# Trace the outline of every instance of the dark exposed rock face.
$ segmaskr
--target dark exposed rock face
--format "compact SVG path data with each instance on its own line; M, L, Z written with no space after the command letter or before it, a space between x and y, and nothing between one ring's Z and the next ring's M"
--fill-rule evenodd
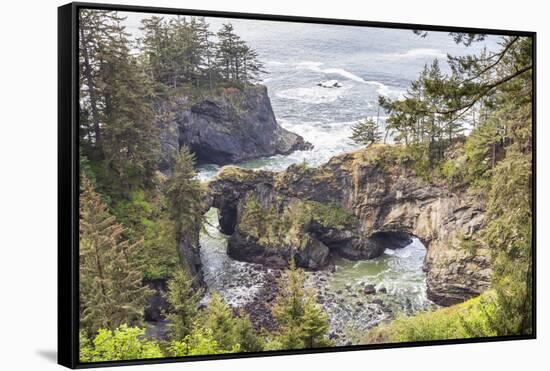
M179 239L177 245L177 249L181 264L183 265L184 270L190 274L194 278L193 285L195 287L204 287L205 285L203 278L202 265L200 255L199 233L197 231L196 235L191 238L184 236Z
M314 170L294 165L281 173L230 168L224 168L216 180L210 183L212 206L218 208L223 232L231 234L229 252L233 258L278 266L284 265L291 256L304 268L317 269L327 266L329 259L325 251L351 259L370 259L378 256L388 247L398 248L409 244L411 236L417 236L427 248L424 267L427 272L428 297L438 304L448 305L462 301L483 291L489 286L490 271L488 251L480 249L474 253L461 247L461 242L474 236L484 223L484 209L482 203L464 192L451 192L444 185L430 184L418 179L413 172L385 155L392 149L382 145L334 157L326 164ZM343 209L351 215L343 224L314 216L300 231L314 242L307 252L317 258L303 260L295 253L305 251L307 244L300 240L300 246L263 244L260 236L248 236L241 220L246 200L252 195L257 198L263 210L276 209L281 219L285 218L283 211L297 199Z
M257 240L241 231L235 231L231 236L228 242L227 253L233 258L239 260L262 264L274 268L286 268L290 259L294 257L297 266L312 269L320 269L326 266L329 261L329 248L316 238L312 238L306 235L306 244L300 249L284 248L280 246L263 246L259 244Z
M187 145L196 155L198 163L228 164L240 162L251 159L278 154L287 154L297 150L306 150L312 147L310 143L305 142L303 138L282 128L276 121L266 87L261 85L247 87L242 90L234 88L228 88L221 95L214 98L207 98L197 103L192 103L185 97L174 99L163 108L168 114L174 116L163 127L161 135L161 145L162 157L160 165L161 170L167 170L173 157L182 145Z
M149 297L147 305L144 312L144 319L147 321L156 322L160 321L164 319L163 312L167 310L169 305L168 302L164 296L167 288L167 284L166 279L155 279L151 280L147 280L144 282L149 288L153 290L153 294Z

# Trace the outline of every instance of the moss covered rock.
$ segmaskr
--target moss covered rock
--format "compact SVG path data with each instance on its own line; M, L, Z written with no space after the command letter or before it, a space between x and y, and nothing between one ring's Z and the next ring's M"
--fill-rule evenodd
M230 242L230 254L237 259L267 263L275 260L282 265L302 251L317 252L328 250L329 254L355 260L376 258L387 248L400 248L410 243L412 235L418 237L427 248L425 264L429 298L441 305L452 305L483 292L489 285L491 272L487 248L467 249L455 242L457 236L473 241L484 223L485 213L483 204L473 196L459 190L452 190L444 184L433 183L417 175L399 146L373 145L368 148L336 156L320 167L312 168L304 164L291 165L283 172L256 171L232 167L222 170L218 177L209 184L212 206L219 209L220 225L223 232L229 235L237 234ZM310 255L305 254L298 264L304 268L317 269L327 266L330 259L310 259ZM246 248L246 244L254 245L254 249Z

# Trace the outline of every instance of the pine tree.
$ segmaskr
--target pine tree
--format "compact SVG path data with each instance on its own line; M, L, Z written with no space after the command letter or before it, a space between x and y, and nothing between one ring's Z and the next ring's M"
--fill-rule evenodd
M162 90L159 84L167 83L168 79L168 73L167 68L168 62L167 48L169 43L168 36L168 30L163 17L153 16L152 17L142 19L140 29L143 35L139 40L140 49L144 59L144 64L150 77L157 85L157 90Z
M166 295L167 300L170 305L170 309L166 317L169 322L169 327L172 339L181 340L191 333L193 325L198 313L198 302L201 295L201 291L193 289L193 280L184 270L178 270L168 282L168 289Z
M217 34L219 41L217 47L216 64L222 75L225 81L246 85L257 80L262 73L265 73L262 63L259 61L257 52L253 50L234 32L233 24L229 23L223 25Z
M104 62L104 50L108 48L111 35L114 30L114 24L122 20L114 11L80 9L79 14L79 34L80 98L80 121L81 125L80 129L81 141L94 149L101 144L102 108L105 103L101 92L102 86L105 81L101 73L101 67Z
M238 317L236 318L235 331L241 351L246 352L258 352L264 350L264 341L257 334L247 314L242 310L241 310Z
M210 301L207 307L201 314L200 319L197 324L201 328L206 329L211 333L213 338L216 342L218 348L227 352L231 352L235 349L245 352L259 351L263 350L263 341L256 333L248 316L242 310L237 317L233 311L222 299L218 293L213 293Z
M326 336L328 332L329 328L328 318L327 314L323 312L321 308L315 301L315 297L312 293L306 296L303 317L304 348L313 348L333 345Z
M145 73L137 58L131 52L132 44L122 24L125 18L112 11L80 10L80 84L81 96L80 105L81 121L80 134L85 154L89 160L94 162L99 189L115 200L128 195L131 190L150 187L157 162L160 143L152 105L153 90L151 81Z
M241 228L247 233L252 236L259 238L265 235L266 231L266 225L265 221L266 217L266 211L262 208L257 199L254 195L250 195L247 199L244 208L240 223Z
M350 138L356 143L368 146L368 145L380 142L381 138L381 134L377 123L371 118L365 119L352 126L352 134Z
M201 326L211 330L214 338L221 349L230 350L240 341L236 335L236 322L232 312L228 305L222 300L219 294L213 293L210 301L207 307L201 315Z
M106 103L104 111L105 121L102 145L104 156L105 177L102 183L109 184L110 193L126 195L133 189L147 188L153 184L153 177L156 170L160 144L152 103L153 90L151 82L135 58L130 53L130 48L128 36L124 31L124 27L119 25L113 33L108 50L105 54L105 60L103 68L103 79L107 82L103 91Z
M80 249L80 293L81 311L80 315L81 327L90 334L94 334L99 328L105 328L113 330L123 324L139 324L142 318L145 304L151 291L142 285L142 270L143 266L137 255L140 243L132 244L120 238L124 230L109 213L105 204L99 195L92 189L92 185L87 178L82 177L81 181L80 202Z
M282 349L293 349L312 348L324 346L329 346L331 343L326 336L326 332L328 329L328 317L321 310L315 301L315 294L310 290L305 290L305 276L303 270L297 269L292 259L290 265L279 285L279 294L272 308L272 312L279 326L277 341L280 345Z
M201 43L202 47L203 55L203 63L206 76L208 83L209 90L212 92L217 79L217 72L215 68L216 44L212 40L214 33L209 30L209 26L206 22L204 17L200 17L196 27L196 34Z
M202 226L204 221L203 209L201 204L203 192L199 181L196 177L196 173L194 167L195 161L195 157L186 146L182 146L178 157L175 163L172 176L168 182L166 193L170 206L172 216L176 223L176 230L179 237L186 235L192 242L198 238L198 232Z

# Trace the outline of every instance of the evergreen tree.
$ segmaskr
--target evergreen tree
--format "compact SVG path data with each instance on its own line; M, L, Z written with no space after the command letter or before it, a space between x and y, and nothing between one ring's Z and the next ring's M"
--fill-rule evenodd
M262 208L257 199L255 195L250 195L247 199L245 204L240 223L242 229L246 230L247 233L252 236L259 237L257 238L264 236L266 231L266 211Z
M168 29L163 17L153 16L151 17L142 19L140 29L143 35L139 40L140 49L144 59L144 65L150 77L156 84L156 89L162 91L162 86L158 85L165 83L169 80L168 65L168 60L167 49L170 41L168 38Z
M109 188L111 193L127 195L130 190L149 187L153 184L153 177L156 170L160 143L151 100L153 93L151 82L130 52L129 40L123 26L118 26L116 32L112 35L110 47L103 68L103 74L106 84L104 89L105 101L105 122L102 145L104 156L105 175L104 184L112 183Z
M160 143L152 107L152 83L131 52L131 43L122 23L125 19L112 11L80 10L80 49L81 125L80 132L85 154L94 164L99 189L113 198L118 199L127 195L131 190L150 187L156 166Z
M79 63L80 69L79 73L80 79L80 129L81 143L89 146L91 151L101 144L101 128L103 121L102 112L105 102L101 90L105 80L101 73L101 68L104 63L105 52L109 45L111 36L115 29L114 25L122 20L116 12L103 10L92 10L80 9L79 14Z
M90 334L94 334L99 328L105 328L113 330L123 324L139 324L142 318L145 304L151 291L142 285L142 270L143 266L137 255L139 244L129 244L127 240L122 240L121 236L124 230L109 213L105 204L97 193L92 188L91 184L87 178L82 177L81 181L80 202L80 217L79 221L80 229L80 275L79 284L81 308L80 319L82 328Z
M378 143L381 139L381 134L377 123L371 118L368 118L359 122L352 127L352 134L350 138L355 142L367 146L371 144Z
M247 314L242 310L241 310L238 317L236 318L235 331L239 346L241 351L246 352L258 352L264 350L264 340L258 336Z
M201 314L201 318L198 324L201 327L209 330L219 349L229 352L238 349L244 352L259 351L263 349L263 342L256 333L252 325L248 316L242 310L239 316L234 315L232 310L221 298L218 293L214 293L207 307Z
M166 192L170 205L172 216L176 223L176 230L179 237L186 236L192 240L198 239L198 232L202 226L204 220L203 209L201 204L203 192L199 181L196 177L196 173L194 167L195 161L195 157L186 146L182 146L178 157L175 163L172 175L168 182Z
M281 349L292 349L313 348L327 346L331 345L330 340L325 336L328 329L328 317L321 310L316 303L314 293L304 288L305 278L303 270L297 269L293 260L291 260L290 267L281 281L279 285L279 293L275 303L272 308L272 312L278 323L279 328L276 341L280 344Z
M245 84L250 83L258 79L261 74L265 72L256 52L246 45L246 44L234 31L233 24L229 23L223 25L217 34L219 40L217 48L216 62L217 66L225 80L231 82Z
M193 280L184 270L178 270L168 282L168 288L166 298L170 305L170 309L166 317L169 322L169 327L172 339L181 340L191 333L193 325L198 313L198 302L201 295L201 291L195 290L192 286Z
M238 343L239 339L236 333L236 321L230 308L221 298L218 293L214 293L207 307L201 315L201 326L212 331L212 335L221 349L230 350Z

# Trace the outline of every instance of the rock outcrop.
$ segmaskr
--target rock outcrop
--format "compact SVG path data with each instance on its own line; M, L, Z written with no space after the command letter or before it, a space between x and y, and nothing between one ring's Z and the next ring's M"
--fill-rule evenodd
M202 264L200 254L199 234L197 230L196 236L190 238L183 236L177 241L177 251L182 265L184 269L193 279L193 287L205 287L202 269Z
M279 154L287 154L297 150L309 150L313 146L298 135L284 129L277 123L266 88L261 84L240 89L228 88L217 94L200 100L192 99L185 95L173 97L161 107L163 119L161 134L161 158L160 167L163 171L169 169L171 161L182 145L187 145L196 156L198 163L226 164L237 163L251 159Z
M230 235L228 253L237 259L277 266L285 265L293 255L298 265L310 269L319 269L328 266L330 254L352 259L369 259L381 255L385 248L399 248L408 244L412 236L418 237L427 248L424 267L427 274L428 297L440 305L454 304L480 293L488 287L491 270L487 251L480 249L473 251L465 247L484 223L484 209L482 203L465 192L451 191L444 185L432 184L421 180L395 156L392 146L375 145L369 148L334 157L327 164L315 169L302 165L294 165L280 173L257 171L229 167L222 169L217 179L210 183L212 206L219 209L220 226L223 232Z

